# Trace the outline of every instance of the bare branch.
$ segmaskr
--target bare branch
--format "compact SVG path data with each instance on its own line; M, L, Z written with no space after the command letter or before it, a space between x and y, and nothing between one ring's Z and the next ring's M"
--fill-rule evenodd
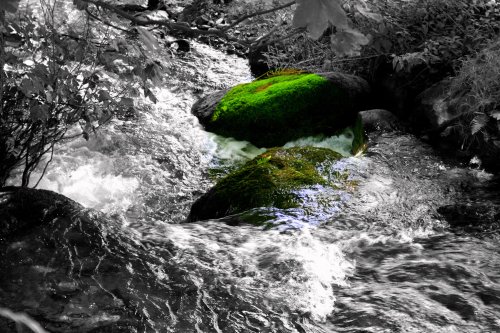
M109 10L130 21L137 25L144 26L156 25L165 27L170 30L188 33L196 36L205 35L217 36L230 41L239 43L248 46L252 44L253 40L242 40L228 35L227 31L249 18L274 12L291 6L295 4L295 0L289 2L279 6L270 9L257 12L246 15L238 19L229 26L222 29L215 29L203 30L192 28L187 22L176 22L167 19L163 20L157 20L138 17L134 16L119 8L106 2L99 0L81 0L84 2Z
M270 9L252 13L247 15L243 16L237 20L227 27L224 28L223 31L226 31L234 27L247 19L258 16L263 15L277 11L291 6L297 2L294 0L292 1L287 3Z
M264 43L258 44L257 47L262 47L274 44L285 40L305 31L305 29L303 28L295 28L289 33L283 36L270 40Z
M125 32L127 32L130 30L124 29L122 28L105 21L101 19L92 13L90 11L87 7L85 10L89 16L90 17L105 24L106 25L118 30Z
M191 33L197 35L214 35L228 39L231 38L226 35L224 31L216 29L208 30L204 30L194 29L190 27L188 23L182 22L178 23L171 20L159 20L147 19L134 16L120 9L115 6L100 0L81 0L84 2L91 3L97 6L107 9L132 22L137 25L146 26L153 25L157 25L164 26L171 30L175 30L180 31Z
M44 176L46 173L48 166L51 162L53 160L54 150L54 146L56 142L55 140L51 145L50 147L51 153L50 158L45 165L41 175L40 176L37 182L34 186L33 188L37 188L41 180Z

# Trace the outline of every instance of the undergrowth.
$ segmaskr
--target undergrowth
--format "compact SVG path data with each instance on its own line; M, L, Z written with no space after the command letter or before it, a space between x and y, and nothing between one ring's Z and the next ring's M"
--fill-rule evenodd
M344 6L354 26L365 34L371 36L371 43L362 49L359 55L347 57L339 57L331 50L328 32L318 40L313 40L305 34L298 34L283 41L269 46L269 51L264 55L270 68L292 67L312 71L338 70L367 77L370 73L370 60L382 55L393 58L393 64L396 71L406 71L420 64L446 63L455 69L459 68L464 58L478 51L494 40L500 31L500 2L487 0L368 0L367 3L372 12L382 15L382 21L371 20L356 9L359 1L346 0ZM284 26L279 28L278 35L286 36L288 29Z
M452 81L450 90L450 96L460 96L460 107L463 113L460 121L456 124L454 129L462 134L464 142L464 148L480 144L484 150L488 148L488 144L492 144L493 147L500 148L500 39L473 57L463 62L461 69Z

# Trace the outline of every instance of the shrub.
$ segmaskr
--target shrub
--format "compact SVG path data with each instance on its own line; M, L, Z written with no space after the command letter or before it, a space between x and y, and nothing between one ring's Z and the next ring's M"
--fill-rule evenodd
M473 57L464 61L456 77L452 79L450 95L460 97L460 106L462 113L459 123L455 124L452 129L459 132L463 138L464 148L475 147L479 147L483 149L488 149L491 144L492 148L500 149L500 39L499 39Z
M88 17L80 16L79 23L72 26L67 33L63 33L57 18L65 19L59 2L42 0L34 13L20 12L18 16L10 15L0 22L6 37L0 46L5 64L2 71L0 97L0 187L5 185L8 178L15 169L20 168L22 172L21 186L29 186L31 173L44 159L48 154L52 156L55 145L64 139L69 129L80 125L82 135L87 139L91 132L111 118L114 114L130 107L132 100L128 98L122 98L122 92L117 90L116 83L113 83L100 72L97 62L98 56L104 41L95 42ZM51 158L45 160L46 168Z
M499 1L481 0L472 1L468 0L366 0L371 12L366 12L357 0L346 0L344 4L344 8L352 21L353 25L366 35L371 36L371 43L362 49L360 56L339 57L331 47L327 33L317 41L313 40L305 34L298 34L284 41L271 46L266 55L270 68L291 67L313 71L322 70L340 70L368 77L370 60L380 55L390 55L394 57L393 66L398 70L407 70L411 67L423 63L448 63L457 70L465 56L473 54L495 39L500 31L500 5ZM381 14L382 20L373 19L373 13ZM287 30L283 27L279 34L285 35Z

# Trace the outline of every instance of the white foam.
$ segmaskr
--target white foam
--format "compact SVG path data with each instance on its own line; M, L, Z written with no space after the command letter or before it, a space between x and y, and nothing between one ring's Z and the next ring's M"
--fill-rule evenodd
M328 148L337 152L347 157L352 156L351 151L352 144L354 135L351 129L346 129L344 132L337 136L332 136L328 137L322 136L314 136L306 137L295 140L289 142L284 145L285 148L294 147L298 147L309 146L323 148Z
M86 207L100 210L106 213L114 213L126 211L129 206L131 206L134 200L134 194L139 185L139 180L135 177L128 177L121 174L121 170L115 166L116 159L114 158L89 149L88 147L83 146L81 147L67 149L63 154L56 156L47 173L40 182L38 188L50 190L60 193L80 203ZM36 181L40 177L41 171L32 173L32 181Z
M333 311L335 300L333 285L347 285L347 278L354 270L353 264L346 259L337 243L327 243L313 235L314 229L305 228L289 234L284 234L274 230L263 231L253 227L240 226L236 228L227 226L218 222L204 222L203 224L181 225L169 225L163 233L169 234L172 241L180 248L179 265L189 264L190 273L200 276L200 280L205 276L218 276L226 283L230 280L235 289L250 298L266 300L261 304L271 304L274 309L289 309L303 313L308 313L316 320L324 320ZM233 276L234 272L239 272L240 276ZM242 277L240 272L247 272Z

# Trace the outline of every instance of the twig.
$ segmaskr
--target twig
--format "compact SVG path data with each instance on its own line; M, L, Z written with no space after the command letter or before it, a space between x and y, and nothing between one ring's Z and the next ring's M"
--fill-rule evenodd
M42 173L37 182L34 186L33 188L36 188L39 184L41 180L44 176L47 170L48 166L51 162L53 158L54 150L55 140L51 145L51 154L50 158L47 162L42 172Z
M286 35L275 39L270 40L264 43L255 45L256 46L262 47L274 44L278 42L280 42L290 38L297 34L302 32L306 30L303 28L296 28Z
M122 28L114 25L101 19L92 13L90 11L87 7L85 10L89 16L90 17L105 24L106 25L118 30L125 32L129 32L129 30L125 29Z
M296 1L294 0L292 1L287 3L270 9L252 13L247 15L245 15L237 20L227 27L226 27L221 31L226 31L232 28L249 18L251 18L257 16L263 15L276 11L292 6Z

